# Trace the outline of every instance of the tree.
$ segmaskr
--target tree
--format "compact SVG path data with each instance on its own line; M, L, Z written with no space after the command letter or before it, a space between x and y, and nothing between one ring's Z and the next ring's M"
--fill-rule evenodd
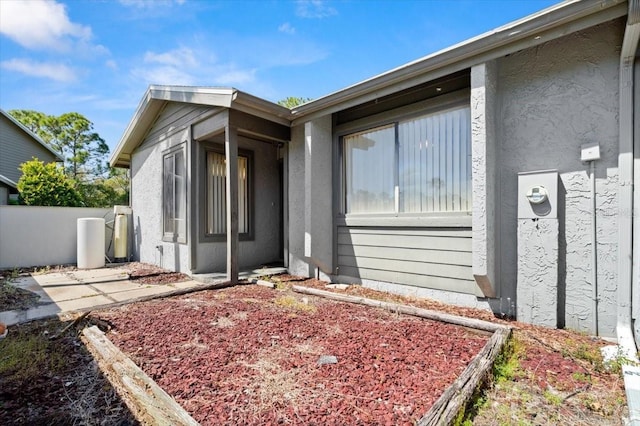
M20 168L22 175L18 181L17 188L20 194L20 198L25 204L35 206L64 206L75 207L83 205L80 195L75 188L73 183L55 163L51 163L45 164L36 158L32 160L21 164Z
M288 97L286 98L281 100L277 102L278 104L287 108L291 109L299 105L303 104L312 100L312 98L296 97Z
M106 166L106 159L109 149L105 141L93 129L93 123L81 114L74 112L66 113L59 116L47 115L38 111L28 110L10 110L10 114L28 128L35 133L53 149L64 157L64 170L71 183L81 198L82 204L88 207L109 207L115 204L128 204L128 191L129 179L127 173L119 169L113 169Z
M70 177L77 181L87 181L104 175L107 170L105 163L105 158L109 151L108 145L93 129L93 123L81 114L76 112L65 113L59 116L46 115L40 112L29 110L10 110L10 114L35 133L65 158L65 170Z

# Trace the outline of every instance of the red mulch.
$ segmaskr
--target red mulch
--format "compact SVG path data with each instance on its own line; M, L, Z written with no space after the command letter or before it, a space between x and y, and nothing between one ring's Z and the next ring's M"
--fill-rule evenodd
M315 424L319 425L412 424L422 416L486 343L488 337L452 325L396 314L392 312L254 286L243 286L132 305L97 314L114 326L108 337L125 352L166 391L171 395L198 421L205 425L236 424ZM337 364L317 365L321 355L337 356Z

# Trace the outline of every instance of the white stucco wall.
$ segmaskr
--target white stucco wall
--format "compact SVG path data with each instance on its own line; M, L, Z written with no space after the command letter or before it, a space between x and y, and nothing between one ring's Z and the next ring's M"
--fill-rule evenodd
M622 21L614 21L499 59L498 89L500 106L498 117L499 140L498 159L500 190L500 254L502 295L515 299L517 240L517 172L557 168L560 178L559 283L560 303L564 305L564 323L568 328L591 331L594 316L591 292L591 232L589 166L580 162L580 148L583 144L596 142L600 143L601 159L596 163L597 203L599 333L604 336L615 336L616 303L617 231L616 216L617 212L618 62L623 30ZM533 263L528 270L535 271Z
M107 225L105 229L105 254L112 255L107 252L112 238L113 225L108 223L113 220L113 209L109 208L46 207L34 206L10 206L0 206L0 269L9 269L17 267L24 267L69 264L75 264L77 260L77 218L105 218Z

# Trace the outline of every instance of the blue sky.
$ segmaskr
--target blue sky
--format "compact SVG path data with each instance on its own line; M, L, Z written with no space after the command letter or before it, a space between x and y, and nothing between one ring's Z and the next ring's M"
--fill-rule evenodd
M149 84L166 84L234 87L275 102L288 96L317 98L533 13L556 3L552 0L361 0L339 1L307 0L293 1L273 0L251 1L229 0L0 0L0 109L30 109L56 115L73 111L81 113L94 122L95 129L113 149L119 140Z

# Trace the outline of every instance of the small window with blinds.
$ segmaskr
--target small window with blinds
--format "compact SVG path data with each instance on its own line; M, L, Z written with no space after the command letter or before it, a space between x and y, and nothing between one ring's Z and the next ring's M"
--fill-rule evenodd
M206 151L207 162L206 193L206 219L205 223L206 231L206 236L222 236L226 234L226 160L224 153L212 151ZM250 182L249 178L250 174L250 159L249 155L238 155L238 217L239 235L247 237L250 233Z
M464 106L401 121L343 137L343 177L344 187L343 214L415 214L469 212L471 208L471 150L470 107Z
M163 156L163 239L166 241L186 242L186 170L184 149L180 148L172 151Z

